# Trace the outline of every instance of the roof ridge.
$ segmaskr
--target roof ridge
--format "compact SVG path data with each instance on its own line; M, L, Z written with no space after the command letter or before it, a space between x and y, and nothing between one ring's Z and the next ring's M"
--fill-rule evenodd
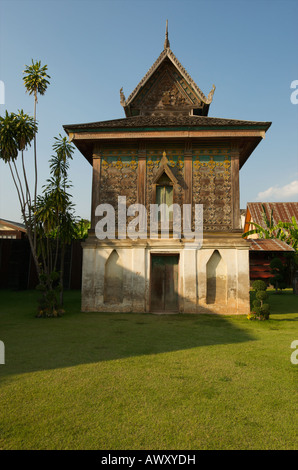
M158 57L138 84L129 96L127 100L125 102L125 106L127 106L132 100L139 90L143 84L144 82L148 80L152 73L162 61L165 55L166 56L167 55L167 51L165 48L160 54Z

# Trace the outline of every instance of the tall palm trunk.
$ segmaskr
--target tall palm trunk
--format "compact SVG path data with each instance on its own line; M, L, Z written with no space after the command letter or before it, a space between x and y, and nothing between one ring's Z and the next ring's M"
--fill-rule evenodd
M38 277L39 277L41 273L38 258L36 252L36 250L33 250L33 242L32 237L31 226L30 221L28 224L25 209L26 204L23 192L22 187L19 188L14 174L12 166L10 162L8 162L11 173L17 192L23 217L24 220L27 227L27 235L31 249L31 251L36 268L37 273ZM15 163L14 162L14 166L16 171L17 178L20 182L19 176L17 171Z
M63 306L64 296L64 279L63 281L64 275L64 271L65 253L65 244L63 241L61 248L61 256L60 275L60 284L61 288L60 293L60 304L61 308Z
M36 209L37 189L37 161L36 140L36 133L34 136L34 156L35 174L35 178L34 199L34 206L33 210L34 214L33 218L34 220L34 224L33 222L34 227L33 232L34 230L34 241L33 246L34 244L34 250L36 251L37 236L36 231ZM36 113L37 93L37 89L35 89L34 94L34 120L36 124Z

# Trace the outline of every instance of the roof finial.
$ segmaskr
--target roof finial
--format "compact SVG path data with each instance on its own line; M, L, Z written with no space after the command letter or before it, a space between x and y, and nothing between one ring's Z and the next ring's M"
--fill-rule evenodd
M166 20L166 31L165 36L164 49L170 48L170 43L168 37L168 20Z
M126 103L125 96L123 92L123 86L120 90L120 104L124 107Z

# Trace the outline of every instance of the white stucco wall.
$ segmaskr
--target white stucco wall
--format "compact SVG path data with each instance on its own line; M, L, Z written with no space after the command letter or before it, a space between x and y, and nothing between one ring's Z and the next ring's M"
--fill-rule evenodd
M239 241L239 246L234 242L225 241L222 246L208 246L208 242L199 250L187 248L178 240L157 241L153 243L147 241L140 243L118 240L109 245L90 238L83 245L82 307L82 311L150 312L150 272L151 254L158 253L179 254L178 276L179 312L186 313L248 314L249 310L249 254L247 245ZM117 264L123 267L123 303L113 304L104 302L105 265L110 255L115 248L119 256ZM207 264L215 250L218 250L222 261L218 266L217 273L226 284L226 294L214 303L208 303L207 294Z

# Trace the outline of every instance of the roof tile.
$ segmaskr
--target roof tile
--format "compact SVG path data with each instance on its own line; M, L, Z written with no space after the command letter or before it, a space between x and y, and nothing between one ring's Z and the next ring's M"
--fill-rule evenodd
M268 122L251 121L230 119L201 116L137 116L135 117L130 117L112 120L87 123L63 125L65 130L78 129L85 130L89 129L112 128L122 128L155 127L215 127L219 126L228 127L232 126L241 127L250 127L259 126L268 129L272 123Z
M276 239L250 239L246 240L250 243L250 251L295 251L293 248L284 242L280 240Z

